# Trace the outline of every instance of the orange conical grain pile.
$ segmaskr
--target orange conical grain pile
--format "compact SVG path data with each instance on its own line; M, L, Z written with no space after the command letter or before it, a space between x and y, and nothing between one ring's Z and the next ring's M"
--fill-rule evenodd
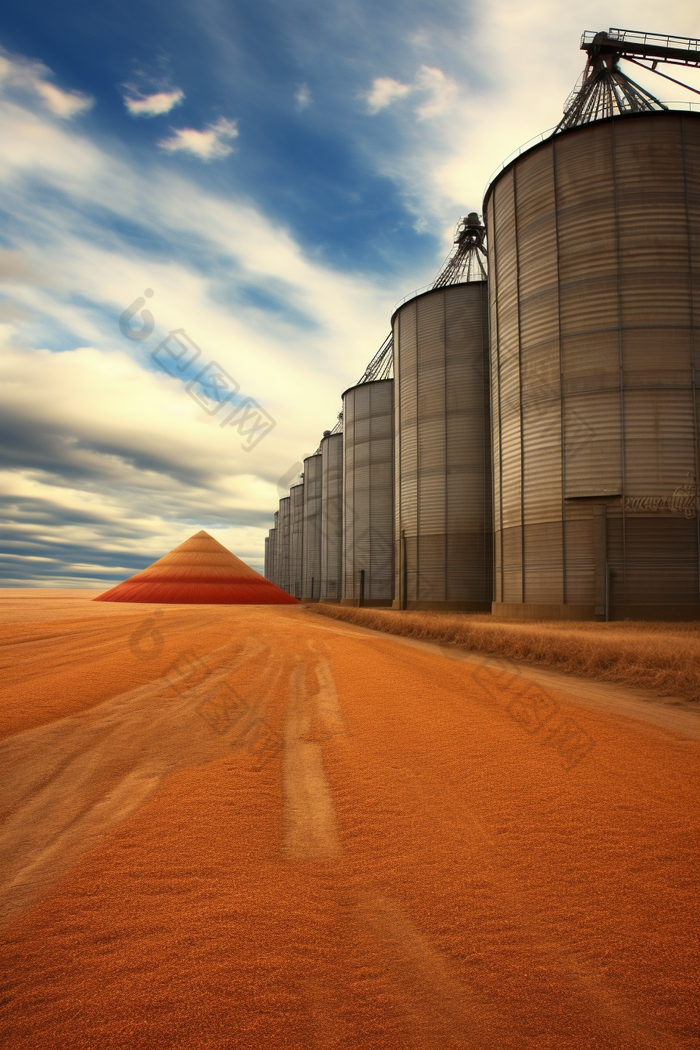
M100 601L166 604L298 604L297 600L260 575L202 530L142 571L94 599Z

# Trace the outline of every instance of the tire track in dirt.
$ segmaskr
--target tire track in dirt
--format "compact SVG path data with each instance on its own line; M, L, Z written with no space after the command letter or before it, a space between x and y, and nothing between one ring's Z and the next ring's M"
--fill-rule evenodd
M327 660L316 661L313 668L318 688L309 696L307 684L308 668L304 661L291 672L288 709L284 730L283 776L285 821L285 851L291 860L311 860L339 858L342 852L338 833L335 809L330 787L324 771L321 740L345 731L332 672Z
M357 918L370 932L378 948L386 953L388 968L408 1021L407 1048L424 1048L430 1046L450 1049L498 1050L504 1020L494 1016L490 1005L458 979L449 961L413 923L396 901L374 890L360 892L355 907Z
M581 951L577 952L564 933L560 940L553 940L541 924L541 916L534 911L525 886L502 844L489 834L470 806L461 805L458 812L453 810L454 819L463 825L468 819L470 831L463 846L471 873L489 886L489 894L500 902L499 911L513 931L527 942L532 969L557 975L562 983L567 986L570 999L584 1005L590 1030L598 1029L601 1040L615 1032L618 1047L639 1050L681 1050L683 1045L670 1033L657 1034L649 1032L635 1010L605 980L600 968L596 969ZM449 797L443 796L440 801L440 820L448 819L452 808Z
M26 1050L195 1046L386 1050L686 1050L695 1045L688 961L694 937L692 900L690 742L601 712L571 710L597 738L592 758L565 775L554 751L542 749L507 713L514 687L472 666L357 631L313 628L299 611L230 609L223 625L213 609L211 631L176 640L207 663L210 678L139 701L147 728L169 704L178 730L129 745L132 762L114 770L109 766L111 723L86 739L86 762L102 755L105 773L94 798L90 779L80 787L74 826L85 827L92 809L114 806L106 822L115 829L120 805L149 786L130 779L170 740L175 770L200 758L206 765L169 779L158 799L103 841L45 901L4 932L15 974L6 1011L10 1045ZM233 735L242 749L262 719L286 738L286 754L264 767L231 751ZM229 727L224 704L206 725L196 711L221 685L241 696L247 706ZM34 742L51 764L49 787L79 755L47 736ZM27 764L19 802L46 789ZM263 648L235 671L247 639ZM58 862L71 845L57 839ZM128 723L129 704L114 717Z
M445 1050L487 1050L498 1047L503 1021L492 1016L488 1004L458 980L447 957L420 932L397 902L371 887L349 897L342 895L338 902L370 939L374 954L382 957L389 981L409 1023L403 1036L403 1050L433 1045ZM302 663L294 670L290 683L290 697L285 734L284 780L286 819L286 850L292 859L304 861L336 859L342 856L331 789L323 769L322 743L333 737L348 738L349 734L339 700L334 674L326 654L332 654L331 646L315 639L307 644L310 651L324 655L307 666ZM324 1031L332 1030L334 1005L330 994L315 986L312 990L317 1025ZM330 1045L323 1038L318 1045Z
M603 968L594 966L563 931L560 940L552 940L551 933L542 922L541 907L534 908L527 886L504 843L487 832L471 805L447 792L435 797L434 784L426 781L420 785L419 795L423 805L431 815L427 822L434 827L454 825L470 831L463 836L460 848L463 862L472 876L489 888L487 893L499 902L497 909L514 937L526 943L533 970L557 975L560 984L566 987L572 1003L578 1003L585 1011L589 1036L600 1040L600 1046L607 1045L612 1033L616 1041L614 1046L631 1050L679 1050L685 1044L669 1032L650 1031L635 1005L607 981ZM432 660L421 659L416 653L416 658L407 660L410 667L415 666L414 687L419 694L423 685L427 691ZM374 647L375 659L391 658L396 651L391 639ZM414 962L419 957L421 941L413 938L411 954ZM482 683L473 679L464 679L481 689ZM484 1046L491 1045L483 1032L480 1039ZM402 973L409 973L412 964L406 961ZM442 1046L449 1033L449 1029L440 1036ZM403 727L396 725L397 736L403 736ZM460 709L454 705L454 715L458 718ZM507 699L507 684L501 690ZM393 919L387 926L396 930ZM382 906L377 913L384 914Z
M259 640L248 640L233 660L227 659L231 645L221 647L205 655L210 673L173 697L172 679L165 677L114 698L82 713L15 735L0 743L1 791L7 807L0 842L0 920L8 920L29 907L108 831L136 811L160 787L165 775L182 766L200 765L230 753L229 737L217 734L197 712L197 707L233 674L254 663L259 662L257 697L247 709L240 725L243 730L260 717L265 696L273 690L280 672L280 663Z

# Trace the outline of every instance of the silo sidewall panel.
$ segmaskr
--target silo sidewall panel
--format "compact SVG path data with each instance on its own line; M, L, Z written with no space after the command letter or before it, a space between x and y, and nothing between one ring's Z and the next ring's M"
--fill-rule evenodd
M361 599L367 604L391 604L394 588L393 551L393 431L394 380L388 379L361 384L344 393L344 579L343 602L356 605Z
M342 495L343 434L335 434L323 439L322 444L323 469L322 488L322 552L320 601L339 602L341 597L342 577L342 530L343 518Z
M489 609L493 594L491 446L489 384L488 307L486 282L479 281L432 290L401 306L394 317L396 473L396 604L406 607Z
M697 498L698 456L698 407L695 387L700 253L700 114L667 112L624 116L588 124L557 136L520 155L489 187L485 207L489 245L497 612L521 616L693 618L700 615L700 591Z
M322 455L318 454L304 459L303 551L302 560L302 576L303 582L302 601L318 601L320 595L321 579L321 513L322 491Z

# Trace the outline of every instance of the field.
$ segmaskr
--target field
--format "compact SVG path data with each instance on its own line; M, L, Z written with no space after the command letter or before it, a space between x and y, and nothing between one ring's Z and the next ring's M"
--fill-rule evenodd
M638 687L687 701L700 701L700 623L615 622L607 623L550 621L533 624L507 621L486 615L401 611L321 605L309 606L313 612L382 632L450 645L466 651L496 654L514 660L525 661L593 679Z
M298 606L166 606L93 604L90 592L5 592L0 592L1 717L0 941L4 963L0 1005L2 1045L14 1050L516 1050L695 1050L698 1039L696 981L699 954L697 769L700 714L695 704L626 691L624 711L616 706L617 686L551 675L549 679L453 648L377 634Z

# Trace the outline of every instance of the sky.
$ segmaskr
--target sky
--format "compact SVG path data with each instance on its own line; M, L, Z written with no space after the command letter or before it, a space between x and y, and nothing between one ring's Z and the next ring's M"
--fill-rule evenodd
M432 282L448 252L459 217L480 207L492 171L524 142L555 125L586 60L578 45L583 30L614 27L699 36L696 0L618 2L399 0L147 0L110 3L4 0L0 25L0 587L109 587L143 568L203 528L258 571L278 500L339 413L341 393L356 382L387 334L396 301ZM631 68L631 75L664 99L699 99L650 73ZM700 71L682 72L687 82L700 89Z

